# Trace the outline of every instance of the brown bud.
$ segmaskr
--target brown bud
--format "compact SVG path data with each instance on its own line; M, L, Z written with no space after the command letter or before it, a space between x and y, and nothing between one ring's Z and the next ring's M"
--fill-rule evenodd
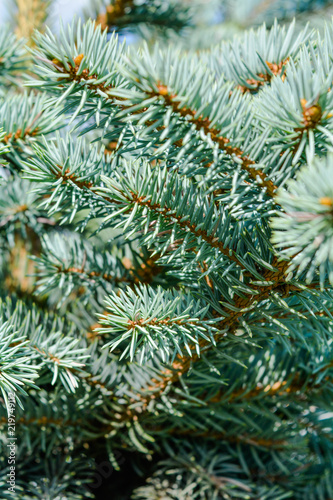
M321 197L319 201L320 203L320 204L331 207L333 206L333 199L329 197L322 197L322 199Z
M160 84L158 86L157 84L158 91L160 95L164 96L168 95L168 90L167 86Z
M304 111L304 116L309 119L313 122L317 122L320 121L322 115L322 111L320 106L316 104L317 105L314 105Z
M79 66L80 65L83 58L84 58L84 54L80 54L74 58L74 62L76 66Z
M300 100L303 110L303 121L305 128L313 128L319 123L322 118L322 110L319 104L314 104L308 107L306 99L302 99Z

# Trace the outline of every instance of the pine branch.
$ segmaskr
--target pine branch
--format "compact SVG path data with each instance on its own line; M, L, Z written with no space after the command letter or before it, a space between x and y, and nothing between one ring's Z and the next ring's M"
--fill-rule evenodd
M32 227L43 248L35 252L38 280L35 292L46 299L43 311L31 305L0 303L5 362L1 357L0 385L8 392L1 375L8 373L12 384L25 388L17 428L22 443L17 461L30 460L21 477L27 495L52 498L61 495L82 497L81 489L73 493L74 478L55 474L58 456L72 464L80 454L104 458L119 446L132 466L139 452L158 464L161 485L144 459L140 461L144 475L152 477L150 485L138 492L139 498L233 498L237 499L330 498L333 486L331 397L333 392L332 323L332 160L327 154L332 148L333 118L332 68L333 26L328 27L322 40L315 32L295 35L294 26L262 28L202 53L185 53L177 49L127 49L90 21L83 28L80 22L54 36L50 30L36 36L36 80L28 83L46 93L3 98L0 104L0 121L5 129L1 139L8 163L1 169L3 197L0 202L0 274L6 282L10 247L19 233L28 239ZM140 22L139 11L158 4L114 2L117 29ZM0 38L0 54L4 42L7 65L0 77L12 78L10 47ZM50 135L63 124L72 129L70 135ZM63 492L49 482L50 477L59 478ZM40 469L45 460L52 473L47 475ZM0 408L0 426L5 425L5 410ZM25 382L31 370L35 385ZM0 472L0 498L4 475Z
M21 76L22 71L26 70L27 64L27 57L24 48L24 41L20 40L11 32L9 27L2 27L0 38L0 82L6 86L13 81L13 77Z
M55 113L60 112L60 108L46 109L45 104L48 97L44 94L24 93L19 95L13 95L7 98L0 103L0 119L4 132L3 136L0 138L0 142L6 145L7 149L5 157L9 162L9 168L12 170L21 170L24 158L32 153L31 148L32 144L40 143L43 135L47 136L59 129L64 125L63 116L55 116Z
M236 401L241 401L248 400L252 402L257 398L261 399L268 397L284 397L289 399L292 393L296 399L304 400L313 396L313 391L317 394L322 392L332 385L333 381L333 376L326 375L324 383L321 379L320 374L328 370L333 367L333 360L323 366L314 374L310 376L301 372L297 372L293 373L291 378L284 380L279 380L266 386L260 385L252 389L246 387L231 392L227 390L222 390L215 394L208 402L215 403L225 400L229 403Z
M161 372L161 378L157 379L152 379L149 389L149 393L140 398L143 409L147 408L150 402L159 398L162 396L167 387L172 386L176 386L184 375L193 365L201 359L200 352L206 353L208 349L213 347L212 342L204 339L199 339L199 346L200 350L198 352L198 345L190 346L192 356L184 360L179 354L176 361L172 363L172 367ZM240 299L236 304L239 310L232 313L226 310L225 314L231 314L223 320L215 323L214 327L222 331L221 338L225 336L226 327L229 335L234 334L239 326L239 321L243 315L247 313L249 308L254 301L258 301L258 305L260 305L260 300L266 300L271 290L263 291L259 299L251 296L247 299ZM265 391L265 388L260 390L259 394L273 395L280 392L286 384L285 390L288 394L299 391L304 387L304 382L295 374L293 381L288 381L276 382ZM104 317L104 323L109 324L108 312ZM314 377L313 388L315 391L318 387ZM323 367L322 372L331 366L329 362L328 365ZM246 395L247 388L242 392ZM253 395L258 392L255 388ZM220 336L216 334L216 340ZM308 386L312 387L310 381ZM106 329L99 329L100 332Z
M59 161L59 153L50 149L50 153L34 148L40 158L27 163L27 176L41 183L47 182L50 188L56 187L51 198L45 200L45 206L52 204L54 208L49 208L49 214L58 210L59 202L54 203L54 197L58 192L63 200L66 191L72 192L71 215L71 221L76 212L85 208L85 203L92 203L80 195L80 191L96 193L95 201L101 209L105 227L109 221L115 227L134 225L132 232L143 232L142 243L151 246L157 237L160 241L160 246L155 248L155 252L163 254L172 250L174 255L188 251L194 251L201 246L201 241L206 241L207 257L201 248L200 260L207 262L211 259L211 266L216 260L216 255L212 261L214 248L218 249L221 255L234 262L260 280L261 276L256 269L258 261L263 268L273 270L274 266L265 262L259 254L251 262L232 248L227 246L226 241L235 241L235 235L240 229L231 227L231 219L221 207L217 209L214 203L207 204L201 192L187 181L179 182L176 176L168 174L165 168L158 181L155 176L159 169L152 169L145 163L132 167L131 163L123 163L127 171L125 178L115 173L115 180L101 176L100 181L104 182L106 187L98 187L97 170L81 172L83 165L91 162L93 151L83 162L73 164L70 169L66 168L69 162L67 157L63 166L54 164ZM157 196L158 192L164 192L164 203L160 207ZM135 185L135 178L142 177L141 190ZM174 202L183 198L181 209ZM111 210L113 204L115 209L109 216L103 215ZM159 191L153 194L157 181ZM45 194L50 192L43 187L41 193ZM148 224L145 215L148 208L149 214ZM244 236L239 231L240 240ZM56 181L63 180L61 185ZM172 196L175 189L176 197ZM117 217L120 222L116 225ZM248 290L253 291L255 286ZM256 254L254 247L252 253ZM198 260L194 254L193 259Z
M232 443L241 443L249 445L254 447L265 448L271 449L280 450L288 446L288 442L282 439L269 439L259 438L255 436L244 435L240 434L236 436L232 436L227 433L207 431L202 433L191 430L177 429L173 429L170 433L171 435L182 436L192 436L196 438L206 438L219 440L226 441ZM154 429L157 431L160 429Z
M226 442L235 443L241 443L255 447L280 450L288 446L288 443L280 439L274 439L270 440L251 436L243 435L233 436L227 433L215 433L209 432L200 434L196 434L190 431L173 429L168 432L172 435L179 435L183 436L190 435L201 438L206 437L213 439L220 439ZM20 417L16 422L17 425L27 426L32 425L40 427L42 425L46 427L53 426L60 429L64 426L69 427L75 427L80 426L89 428L90 422L82 419L77 419L73 422L70 417L60 418L43 416L41 417L34 417L28 418ZM116 415L116 420L115 424L108 424L103 426L98 429L98 436L106 435L119 428L119 426L124 427L126 423L136 422L139 417L130 411L126 411L123 415ZM146 429L153 434L163 431L162 428L155 427L154 429ZM5 417L0 418L0 425L6 426L7 420ZM86 441L96 440L97 435L91 435L90 437L86 437Z
M162 120L145 120L146 102L150 104L154 98L161 98L164 106L171 109L181 117L186 118L183 122L187 130L192 123L197 130L203 132L225 152L233 158L237 158L237 164L246 171L269 196L274 196L276 187L271 179L257 166L256 162L252 159L238 147L233 145L232 140L222 135L221 131L216 125L212 125L208 116L198 115L196 110L181 104L182 99L169 90L167 86L159 82L149 82L149 91L144 84L146 78L132 73L138 68L124 68L124 74L133 86L138 88L140 94L134 93L128 99L128 90L122 90L125 81L118 84L110 83L110 72L102 77L94 71L95 67L90 70L91 65L83 52L74 57L63 56L62 60L54 58L37 55L37 59L48 67L52 64L54 77L58 79L61 74L63 83L72 84L68 89L72 94L75 88L74 83L80 84L85 92L82 97L84 100L77 109L76 114L80 111L87 100L89 94L95 97L104 96L109 104L123 111L118 116L126 115L128 120L128 113L131 113L131 120L135 119L141 123L147 122L149 128L156 123L158 128L158 123ZM106 51L110 52L114 47L113 39ZM177 146L181 145L181 140L178 138L172 142ZM104 37L96 30L94 37ZM121 48L118 57L122 58ZM89 28L93 27L92 23Z
M278 217L273 218L274 238L275 244L281 248L281 254L292 255L291 271L296 269L297 277L307 268L306 279L309 284L314 279L317 269L319 270L321 287L323 290L326 277L333 283L331 246L332 242L331 228L332 224L332 187L329 181L332 167L332 157L328 156L324 159L313 159L309 166L302 169L299 173L297 182L294 180L289 182L288 190L280 191L278 199L284 210L279 212Z
M160 82L156 84L157 92L152 91L149 95L151 97L162 97L166 105L172 108L174 112L187 119L190 123L194 124L198 131L202 130L214 142L218 145L220 150L224 151L232 157L237 157L240 161L241 168L248 172L252 179L259 183L260 187L266 189L266 193L270 196L274 196L275 192L277 188L271 180L267 178L266 174L254 166L256 162L250 158L238 147L233 147L230 143L230 139L223 137L218 129L212 125L207 117L197 116L197 111L194 110L182 105L181 100L177 100L177 96L170 93L169 89Z
M246 81L247 85L239 85L238 87L243 94L247 92L254 93L258 92L260 88L265 86L266 84L271 82L273 77L280 76L283 80L285 76L284 71L285 71L285 67L288 62L289 58L285 59L278 64L265 61L270 70L272 74L268 73L259 73L256 78L248 78Z

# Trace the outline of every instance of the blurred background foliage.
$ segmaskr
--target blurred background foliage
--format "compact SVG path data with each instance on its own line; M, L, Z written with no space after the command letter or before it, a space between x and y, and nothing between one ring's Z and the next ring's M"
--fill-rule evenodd
M137 44L144 40L152 42L161 37L167 38L168 42L181 43L185 48L204 49L221 40L229 39L235 34L252 27L256 27L265 22L267 26L271 26L276 18L280 23L289 22L295 17L299 30L310 21L313 28L323 29L324 21L333 16L333 0L163 0L151 2L142 0L0 0L0 18L10 23L18 35L29 39L34 28L41 30L47 25L58 32L61 20L65 24L71 21L74 16L97 19L103 27L108 27L109 31L117 30L121 38L126 37L127 43ZM160 11L156 17L156 9Z

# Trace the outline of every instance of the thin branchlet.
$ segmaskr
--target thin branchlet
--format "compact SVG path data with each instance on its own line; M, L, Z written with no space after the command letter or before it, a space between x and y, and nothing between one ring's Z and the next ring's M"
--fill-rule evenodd
M209 135L212 141L218 144L220 149L232 157L236 157L241 160L241 168L246 171L262 190L264 188L267 195L273 197L277 189L274 184L263 171L256 167L256 162L249 157L240 148L233 146L228 138L221 135L218 129L212 125L207 117L197 116L197 112L189 107L185 106L178 100L176 95L170 93L168 87L157 81L156 87L158 91L147 91L147 97L157 97L162 98L167 107L171 107L174 112L187 119L189 123L193 123L198 131L202 130L207 135ZM70 65L69 75L64 78L68 81L74 81L78 82L97 79L97 75L91 75L88 69L85 69L78 75L79 66L85 54L80 54L74 58L75 67ZM131 108L132 103L127 103L125 99L118 97L115 99L112 94L113 85L96 84L93 82L86 86L91 91L101 90L104 94L108 95L108 100L115 103L121 109ZM56 60L51 61L60 72L67 73L63 64ZM182 146L182 140L176 140L173 145L180 147ZM148 120L147 124L151 126L155 121ZM142 111L138 110L134 114L138 114ZM157 129L164 130L163 126ZM206 163L207 168L211 163ZM119 101L123 101L120 105Z

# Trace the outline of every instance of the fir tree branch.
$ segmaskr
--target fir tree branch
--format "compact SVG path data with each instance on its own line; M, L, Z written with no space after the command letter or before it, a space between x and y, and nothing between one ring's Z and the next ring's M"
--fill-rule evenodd
M333 25L326 29L323 41L315 33L309 43L304 32L294 38L293 28L260 29L200 55L173 50L126 50L92 23L73 25L65 33L37 35L37 75L41 78L30 84L54 95L31 114L25 98L10 123L10 107L0 109L12 168L21 171L21 159L26 168L22 174L35 183L41 203L35 215L40 222L42 208L48 210L45 219L54 214L59 241L50 239L39 258L40 292L46 294L53 313L36 316L34 307L10 312L0 302L0 315L11 318L18 333L10 341L9 349L22 350L21 334L29 338L29 358L41 364L40 391L30 387L19 431L24 443L34 443L28 452L42 464L46 450L59 450L71 460L83 449L110 456L114 447L120 446L132 462L136 450L166 463L160 478L172 477L171 488L153 486L143 498L179 497L227 496L231 498L330 498L332 487L332 441L331 396L333 392L332 335L332 289L324 289L328 275L332 280L332 162L283 188L312 155L324 157L332 145L332 77ZM0 207L1 242L29 216L29 205L20 194L12 204L7 194ZM39 139L61 113L73 124L72 137ZM111 154L88 142L109 142ZM60 226L67 223L81 233L80 238ZM0 272L6 274L7 242ZM56 496L46 486L39 496ZM100 322L92 317L98 310L103 314ZM91 245L84 239L101 234ZM72 320L71 326L60 318L64 314ZM270 241L273 226L276 246ZM86 142L76 136L86 134ZM29 135L36 126L37 136Z
M10 132L6 134L3 138L3 141L6 145L20 139L25 139L29 137L33 137L37 135L39 132L38 127L33 130L28 126L25 130L18 129L15 133Z
M251 436L247 435L239 434L237 436L233 436L228 433L224 432L212 432L211 430L203 432L198 432L191 430L175 428L169 431L171 435L182 436L192 436L196 438L206 438L220 440L229 442L234 443L241 443L256 447L260 447L264 448L280 450L288 446L289 443L285 440L281 439L266 439L255 436Z
M58 265L58 271L59 273L79 275L81 277L85 280L93 280L96 278L101 278L106 281L117 285L121 283L126 283L133 287L133 283L129 279L124 276L120 276L120 277L107 274L107 273L102 274L101 272L95 271L88 271L83 268L78 268L74 267L64 268Z
M274 196L275 192L277 188L271 180L267 178L266 174L262 171L256 168L255 169L256 162L247 156L240 148L231 146L229 139L220 135L220 131L210 124L208 117L198 116L196 111L186 106L183 106L181 100L179 100L175 94L171 93L167 86L162 84L160 81L156 85L157 91L148 93L150 97L162 97L166 106L171 107L174 112L187 119L190 123L194 124L198 131L202 130L207 136L209 135L212 141L218 144L219 148L232 157L234 156L241 160L240 167L248 172L251 177L259 184L261 188L266 188L266 193L270 196Z
M166 369L161 374L161 378L153 380L150 386L150 394L144 396L141 400L144 408L147 407L150 401L162 396L163 393L169 385L177 383L182 376L189 370L193 363L197 362L201 359L198 353L196 345L190 345L191 352L191 356L184 359L178 354L177 360L173 363L171 369ZM277 282L261 292L259 296L252 296L245 298L237 297L234 303L238 311L225 310L225 319L216 323L216 327L224 332L221 335L222 339L225 335L224 329L227 328L230 335L237 329L239 320L242 316L248 312L248 308L255 302L265 301L269 296L269 292L279 287L281 283ZM199 344L200 351L209 349L213 346L212 342L201 337ZM280 280L283 275L283 270L279 270L279 274ZM271 272L266 274L271 280L273 272ZM217 334L216 339L220 338ZM104 317L107 319L107 315Z
M128 202L137 204L139 206L148 208L157 215L162 215L165 220L177 221L180 228L182 228L192 233L197 237L208 243L213 248L218 248L222 255L226 256L230 260L236 263L243 269L247 269L244 265L237 257L234 253L230 255L230 249L225 247L223 242L219 241L213 234L208 234L208 232L201 228L197 228L196 225L189 220L183 220L183 216L174 214L172 208L167 206L160 207L162 206L157 203L152 203L151 200L139 196L135 193L131 193L133 198L127 198Z
M297 399L297 395L303 401L308 398L310 401L314 391L317 394L324 391L328 386L333 384L333 376L326 376L324 382L320 379L319 375L333 367L333 360L324 365L316 373L309 377L308 375L301 372L295 372L289 379L279 380L271 384L265 386L261 385L249 390L247 387L236 390L230 393L229 391L223 389L219 391L211 398L206 402L214 403L223 402L224 397L226 402L230 402L248 400L253 401L257 398L276 397L285 397L289 398L291 394Z
M13 34L9 26L6 27L2 26L0 37L0 82L6 86L10 83L13 83L13 78L18 77L27 68L27 56L24 47L24 41L18 39L14 33Z
M273 197L277 188L264 172L256 167L256 162L249 157L240 148L232 146L228 137L223 137L218 129L212 125L207 117L198 116L196 111L186 106L182 106L181 101L164 85L160 81L152 86L158 90L146 91L146 98L162 98L166 107L170 107L174 112L185 118L189 124L194 124L197 130L205 133L214 142L219 146L220 150L240 160L240 165L258 185L262 189L270 196ZM100 80L97 74L91 74L88 69L81 64L85 57L83 53L77 56L73 56L74 66L69 62L67 70L64 64L56 59L48 60L63 76L64 81L71 82L83 83L88 90L94 93L96 97L102 92L109 102L115 105L121 110L138 115L144 111L139 109L131 112L132 102L126 102L126 98L120 96L113 92L114 85L106 85L102 82L96 83L93 81ZM182 140L177 140L173 144L179 148L182 144ZM145 123L150 127L154 124L154 120L149 120ZM163 126L157 129L164 130ZM209 163L204 166L208 167Z
M256 78L248 78L245 82L249 85L238 85L238 89L239 88L243 94L247 92L254 93L258 92L258 90L271 82L272 78L280 75L283 81L285 77L285 67L289 59L288 57L287 59L283 60L278 64L265 61L271 72L271 73L265 72L267 73L259 73Z
M27 176L39 182L47 182L49 189L42 191L47 195L55 187L63 200L66 190L73 193L72 199L77 211L84 207L80 206L85 199L79 196L79 191L73 191L73 187L77 187L80 191L91 192L101 208L105 225L110 222L114 227L126 226L131 222L137 233L142 235L142 242L150 247L155 239L161 242L159 247L155 246L155 251L161 254L184 251L197 251L201 246L201 240L206 243L212 256L202 257L207 268L207 257L212 258L214 249L218 249L220 254L238 265L239 268L261 279L261 276L256 269L258 260L247 258L239 254L226 243L234 240L239 227L232 225L232 219L225 210L211 202L204 206L202 191L186 180L179 183L174 174L169 174L166 167L161 172L161 178L158 182L159 188L166 195L162 206L156 198L156 187L151 193L148 187L154 183L154 176L159 172L159 167L151 169L147 163L133 165L125 162L126 175L115 179L105 176L95 175L96 167L90 174L86 168L83 172L83 162L66 168L69 163L68 157L63 164L54 165L55 161L54 155L35 148L39 158L28 163ZM285 267L276 260L273 265L267 263L258 255L264 269L273 269L275 265L285 271ZM183 203L181 211L174 203L175 199L172 190L176 190L178 199L182 191L182 197L187 203ZM138 176L142 176L142 190L133 180ZM50 199L57 211L60 202L53 202L55 192ZM142 215L148 210L150 223L147 228L147 219ZM118 214L122 214L117 226L114 217ZM249 291L256 293L256 285L250 287ZM238 240L245 236L244 232L239 234ZM164 224L158 232L156 228L161 226L161 220ZM61 185L54 180L62 180ZM109 211L115 208L114 215ZM46 199L45 206L50 205ZM98 182L105 184L100 187ZM73 219L73 210L70 215ZM99 201L104 201L103 206ZM54 209L49 210L50 214ZM189 238L190 233L193 237Z
M235 436L228 433L213 433L209 431L206 433L197 434L191 431L171 429L167 432L171 435L182 435L180 436L191 435L197 437L206 437L216 439L220 439L223 441L233 443L241 443L256 447L267 448L282 449L289 445L286 441L279 439L266 439L255 436L239 435ZM21 417L16 421L16 425L21 425L28 426L32 424L38 426L55 426L59 428L66 426L75 427L80 426L89 428L89 420L80 418L74 421L69 418L55 418L43 415L42 417L33 417L29 418ZM115 423L104 425L99 427L97 433L86 437L85 441L95 441L97 437L109 434L113 431L118 431L126 426L126 422L130 424L138 420L137 414L132 414L130 410L127 410L123 413L115 414ZM156 426L152 429L147 428L147 432L153 434L164 430ZM6 417L0 417L0 426L7 423Z

